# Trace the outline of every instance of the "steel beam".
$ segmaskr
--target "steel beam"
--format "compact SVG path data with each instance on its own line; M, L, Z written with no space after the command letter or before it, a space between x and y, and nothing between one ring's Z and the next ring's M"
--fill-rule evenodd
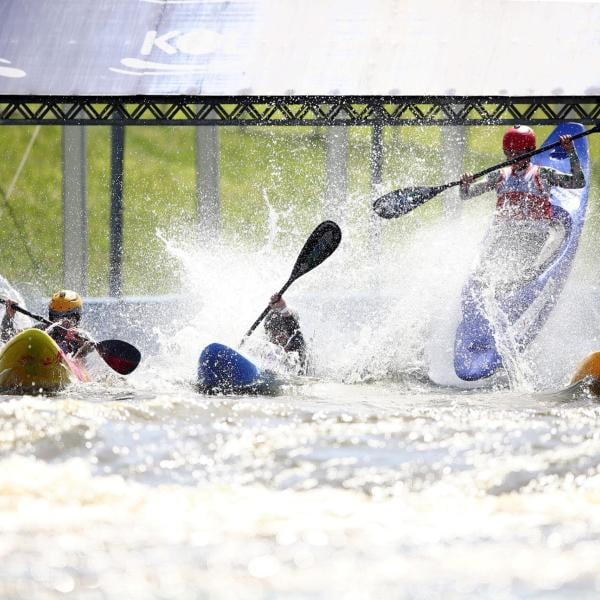
M535 97L483 96L236 96L229 97L177 96L88 97L20 96L0 95L0 124L108 125L117 113L124 125L332 125L349 126L372 125L488 125L524 123L531 124L555 124L570 120L590 125L600 122L600 96L557 96Z

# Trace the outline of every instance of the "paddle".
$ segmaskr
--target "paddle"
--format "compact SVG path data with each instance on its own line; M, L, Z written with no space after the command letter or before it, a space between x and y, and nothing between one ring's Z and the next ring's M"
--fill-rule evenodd
M141 353L137 348L125 341L113 339L96 342L92 340L87 340L93 343L94 348L109 366L117 372L124 375L131 373L138 365L141 359ZM48 325L54 325L53 322L40 315L35 314L13 303L13 305L16 311ZM6 299L0 298L0 303L6 304ZM66 330L64 327L58 326L58 328Z
M447 189L458 185L462 182L459 180L436 186L424 186L410 187L394 190L376 199L373 203L373 209L380 217L388 219L395 218L406 214ZM481 171L473 175L473 179L479 178L491 172L526 159L561 145L557 142L515 157ZM591 129L572 136L574 140L600 131L600 123Z
M342 235L339 227L334 221L324 221L316 227L307 240L301 250L288 280L278 293L281 297L292 283L297 279L322 263L336 250L341 240ZM265 317L271 309L268 305L246 333L239 344L242 345L245 339L251 335L252 333Z

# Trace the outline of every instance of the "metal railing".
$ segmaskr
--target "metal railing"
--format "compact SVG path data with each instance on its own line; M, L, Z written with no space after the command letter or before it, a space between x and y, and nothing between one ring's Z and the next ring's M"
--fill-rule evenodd
M121 125L333 125L341 126L390 125L484 125L525 123L532 124L555 124L570 119L585 124L594 124L600 121L600 96L557 96L535 97L485 96L249 96L214 97L192 96L102 96L98 97L36 96L0 96L0 124L110 125L117 116Z

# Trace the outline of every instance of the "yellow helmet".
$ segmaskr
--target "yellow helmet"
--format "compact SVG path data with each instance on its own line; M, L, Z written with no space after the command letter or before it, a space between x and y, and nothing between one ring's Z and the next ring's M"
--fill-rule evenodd
M60 290L52 295L49 305L49 317L51 321L53 321L64 318L71 318L75 317L78 322L82 314L83 300L79 294L71 290Z

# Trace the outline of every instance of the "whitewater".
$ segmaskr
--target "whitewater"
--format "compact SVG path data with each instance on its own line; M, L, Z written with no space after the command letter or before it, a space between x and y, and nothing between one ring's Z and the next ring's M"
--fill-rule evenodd
M345 236L337 252L322 265L292 285L285 297L298 311L316 366L310 379L292 381L278 396L204 396L194 387L197 356L206 344L216 341L235 347L273 293L285 282L303 241L317 222L283 231L274 223L263 243L248 248L240 238L206 248L183 236L159 234L184 275L178 302L165 309L140 343L144 358L136 371L125 378L114 374L98 359L92 361L95 382L74 385L52 397L3 396L0 407L0 597L8 599L288 598L511 599L597 598L600 591L600 404L586 393L559 395L582 356L600 346L596 287L589 284L589 267L580 260L542 333L524 354L509 356L507 378L489 387L469 388L432 382L430 360L449 353L452 320L463 283L475 260L490 215L477 213L417 226L409 219L369 229L365 220L322 214L339 222ZM257 357L266 342L259 327L244 350ZM101 339L102 323L93 332Z

